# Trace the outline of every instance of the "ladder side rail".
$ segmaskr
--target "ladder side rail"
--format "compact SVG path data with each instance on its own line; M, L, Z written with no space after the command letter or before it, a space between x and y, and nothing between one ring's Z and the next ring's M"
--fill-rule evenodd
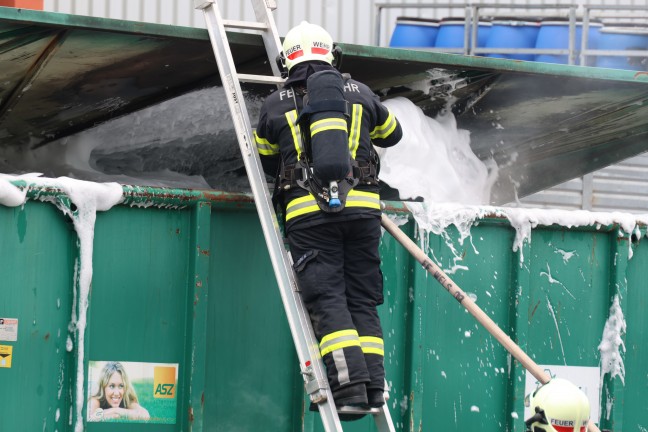
M378 409L378 413L374 415L375 422L378 432L396 432L393 423L386 401L384 405Z
M282 46L274 18L271 11L277 8L276 1L274 0L252 0L255 15L257 20L265 24L267 31L262 33L262 37L267 51L270 64L274 75L278 77L281 76L281 71L276 61L282 50Z
M308 371L315 376L315 383L326 395L326 400L322 400L318 403L323 422L327 431L343 431L336 411L332 403L332 396L326 376L323 371L323 363L319 353L318 343L314 336L309 317L297 290L297 286L292 267L284 247L277 220L265 182L265 178L251 133L252 130L239 82L237 78L229 45L222 19L218 10L211 1L205 1L206 5L202 7L207 23L207 27L232 116L240 148L254 197L262 228L286 313L289 325L303 373ZM271 66L279 72L277 65L271 61Z

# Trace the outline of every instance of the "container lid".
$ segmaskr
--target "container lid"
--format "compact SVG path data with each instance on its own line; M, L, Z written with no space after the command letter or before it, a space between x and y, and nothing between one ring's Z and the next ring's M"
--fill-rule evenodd
M648 35L648 26L644 25L640 25L634 24L631 26L626 26L619 23L615 23L614 26L605 25L600 31L603 33L617 34L638 35Z
M424 26L439 26L439 20L430 18L413 17L409 17L401 16L396 19L397 24L404 24Z
M462 24L462 26L465 21L465 17L445 17L440 20L440 25L448 24L448 25L461 23ZM480 17L479 21L479 25L487 25L485 26L491 25L491 18L485 17Z
M481 17L480 15L479 20L479 25L482 26L488 26L492 25L492 17L488 16Z
M441 19L441 24L445 23L460 22L464 22L466 18L462 17L445 17Z
M565 25L569 23L569 18L562 16L551 16L549 17L545 17L541 18L541 25ZM598 19L589 19L589 26L602 26L602 21ZM581 17L576 17L576 25L582 25L583 21Z
M504 16L497 16L492 19L493 24L501 24L515 26L521 26L525 25L530 26L539 26L540 17L526 17Z
M648 26L648 24L644 23L634 22L606 22L604 23L605 27L614 27L633 28L644 28Z

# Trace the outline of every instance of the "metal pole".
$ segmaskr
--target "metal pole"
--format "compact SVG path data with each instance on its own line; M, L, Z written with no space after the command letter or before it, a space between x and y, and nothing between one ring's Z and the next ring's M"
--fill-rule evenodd
M568 58L568 64L572 66L575 62L576 57L575 53L576 35L577 30L576 29L576 21L575 10L573 6L569 10L569 27L568 50L569 51Z
M474 50L477 46L477 41L479 21L480 17L479 6L473 6L473 19L471 33L471 40L468 55L474 55Z
M582 36L580 58L580 66L587 66L587 55L586 53L588 45L589 33L589 14L590 10L588 6L584 5L583 25L582 32Z
M473 19L472 14L472 7L466 7L464 12L465 16L464 21L464 46L463 55L469 55L470 51L470 37Z
M375 32L374 34L375 38L375 46L380 46L381 28L381 20L382 10L383 8L381 4L377 4L376 6L375 21L374 25L375 27Z

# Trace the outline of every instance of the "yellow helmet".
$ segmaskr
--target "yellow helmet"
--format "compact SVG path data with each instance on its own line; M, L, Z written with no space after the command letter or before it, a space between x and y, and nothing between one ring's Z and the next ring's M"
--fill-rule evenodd
M566 379L554 378L547 383L541 386L525 399L525 405L531 408L533 416L525 421L527 428L532 432L586 432L590 414L590 405L587 397L583 391Z
M285 65L289 72L293 66L306 61L323 61L333 65L334 58L333 51L334 47L332 38L326 30L317 25L302 21L299 25L291 29L287 34L283 43L283 49Z

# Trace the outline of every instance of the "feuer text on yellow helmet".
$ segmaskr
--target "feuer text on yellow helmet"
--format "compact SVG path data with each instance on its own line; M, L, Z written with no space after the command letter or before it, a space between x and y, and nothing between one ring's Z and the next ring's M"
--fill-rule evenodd
M317 25L302 21L299 25L291 29L287 34L283 43L283 48L286 68L290 71L297 64L307 61L323 61L332 64L334 57L332 52L333 48L333 40L329 33L324 29Z

